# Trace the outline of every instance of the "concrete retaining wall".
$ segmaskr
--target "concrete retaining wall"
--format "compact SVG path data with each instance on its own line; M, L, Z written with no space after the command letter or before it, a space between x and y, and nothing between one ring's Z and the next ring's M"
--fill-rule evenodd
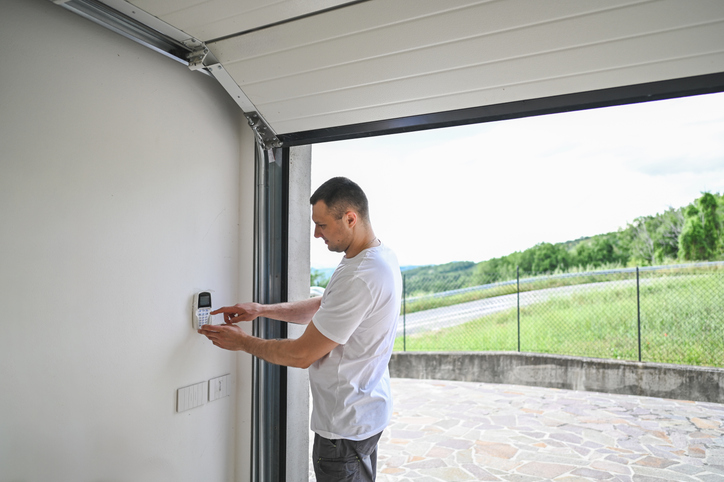
M390 376L397 378L435 379L525 385L577 390L659 397L663 398L724 403L724 369L651 363L512 352L464 352L442 353L414 352L395 352L390 361Z

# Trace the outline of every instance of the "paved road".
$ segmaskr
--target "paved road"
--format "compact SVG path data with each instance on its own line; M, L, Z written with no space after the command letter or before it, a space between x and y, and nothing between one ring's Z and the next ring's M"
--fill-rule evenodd
M404 328L407 335L411 335L430 330L456 326L484 316L517 307L517 294L506 295L417 312L405 315L404 325L401 317L398 327L397 336L402 336ZM624 286L635 285L636 280L625 280L621 281L593 283L545 289L520 293L520 307L546 301L554 296L569 296L573 294L599 290L611 287L613 282L616 286ZM641 280L642 284L652 280Z

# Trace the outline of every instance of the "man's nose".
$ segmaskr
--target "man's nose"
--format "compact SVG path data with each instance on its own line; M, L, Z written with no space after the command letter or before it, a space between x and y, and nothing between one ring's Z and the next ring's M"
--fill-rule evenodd
M319 227L317 226L315 226L314 232L314 236L315 238L319 238L321 237L321 233Z

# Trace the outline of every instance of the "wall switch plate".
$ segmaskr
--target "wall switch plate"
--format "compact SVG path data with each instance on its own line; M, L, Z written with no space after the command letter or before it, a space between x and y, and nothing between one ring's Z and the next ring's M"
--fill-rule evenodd
M177 390L177 412L181 412L203 405L206 401L206 382L202 382L187 387L181 388Z
M229 374L222 376L209 380L208 391L208 400L213 401L230 395L230 375Z

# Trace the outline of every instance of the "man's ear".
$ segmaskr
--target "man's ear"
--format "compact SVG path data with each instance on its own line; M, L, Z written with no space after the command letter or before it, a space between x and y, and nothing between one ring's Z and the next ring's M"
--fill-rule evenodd
M358 214L353 211L347 211L345 214L345 219L347 224L350 228L354 227L357 223L358 217L357 219L357 215Z

